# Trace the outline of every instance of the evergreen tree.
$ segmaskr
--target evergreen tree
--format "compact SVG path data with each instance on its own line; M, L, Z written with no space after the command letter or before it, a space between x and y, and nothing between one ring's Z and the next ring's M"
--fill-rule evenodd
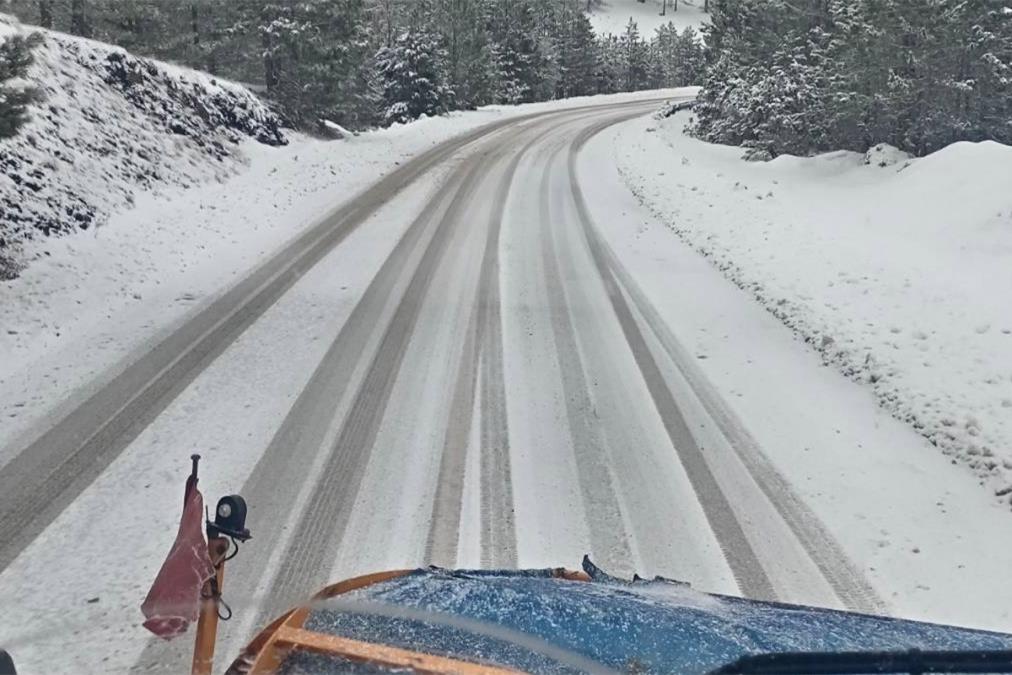
M691 26L687 26L674 40L674 57L676 65L672 86L685 86L699 84L704 72L704 51L700 36Z
M631 17L619 41L621 52L621 75L620 86L623 91L635 91L649 86L650 78L650 69L649 60L650 54L648 45L641 39L638 26Z
M11 81L24 77L32 61L31 51L37 43L37 38L14 35L0 42L0 139L14 136L27 118L27 106L38 98L37 89Z
M562 35L559 41L559 59L561 70L561 75L556 92L557 96L564 97L590 95L597 92L596 76L599 68L596 38L589 20L581 10L571 8L561 22Z
M178 62L244 83L265 94L291 124L312 129L324 118L354 129L419 115L404 96L410 84L388 68L394 59L409 64L416 56L435 68L435 77L420 81L421 99L437 99L436 109L471 107L492 103L515 103L695 82L687 73L698 67L699 49L693 38L680 43L677 32L645 43L634 23L620 36L597 37L584 11L584 0L226 0L1 0L23 17L120 45L140 55ZM401 35L427 40L418 55L408 54ZM403 104L403 114L387 115L394 103Z
M622 51L619 40L616 36L610 34L598 42L599 57L597 61L597 68L595 76L597 93L612 93L622 90Z
M657 28L651 43L652 60L661 86L671 87L680 85L680 62L678 50L679 46L679 34L672 22Z
M494 86L494 103L514 104L539 100L539 86L543 83L547 61L537 28L536 9L531 1L523 0L514 3L509 0L493 0L490 5L489 21L488 25Z
M376 65L382 82L383 118L386 123L403 123L425 115L437 115L446 111L452 100L452 91L445 85L444 52L440 46L438 38L426 32L406 31L397 38L393 46L381 48L376 57Z
M743 0L724 0L715 7L707 33L707 67L697 109L696 133L709 140L748 145L764 154L805 153L841 148L862 151L881 141L917 154L929 153L957 140L1012 140L1012 23L1000 0L969 0L957 4L942 0L809 0L802 2Z

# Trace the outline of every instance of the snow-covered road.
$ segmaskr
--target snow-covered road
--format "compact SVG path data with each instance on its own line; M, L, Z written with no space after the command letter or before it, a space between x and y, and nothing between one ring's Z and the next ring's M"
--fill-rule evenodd
M657 101L637 101L550 112L500 122L438 146L404 165L293 242L101 388L44 436L0 467L0 606L15 609L0 638L26 672L180 671L190 644L148 640L138 626L137 606L169 544L190 451L204 452L202 488L208 501L238 491L250 502L253 539L229 565L225 595L237 617L223 627L219 666L251 635L251 630L329 581L375 570L420 565L523 567L574 565L585 552L609 572L682 578L703 590L869 611L890 609L852 554L861 546L844 546L778 466L768 459L701 370L692 347L681 343L649 260L631 271L626 235L650 216L635 206L602 149L584 146L612 124L653 111ZM709 278L691 268L706 297L745 303L712 269ZM907 439L887 420L879 436ZM758 318L756 333L772 330Z

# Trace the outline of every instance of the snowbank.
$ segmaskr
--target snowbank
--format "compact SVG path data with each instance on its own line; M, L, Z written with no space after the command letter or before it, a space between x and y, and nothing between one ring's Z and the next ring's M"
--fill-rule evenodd
M220 180L236 172L242 158L235 145L247 137L275 146L284 143L277 117L246 89L193 71L134 57L118 48L49 31L40 31L42 39L27 77L45 97L30 109L30 120L15 137L0 142L0 255L13 256L29 239L98 227L113 213L133 204L136 192L169 186L186 187ZM21 29L9 20L0 17L0 29L10 34Z
M672 22L680 32L689 25L698 30L708 19L709 15L702 10L703 0L678 0L678 9L674 10L674 0L667 0L666 15L660 15L662 0L603 0L600 6L593 8L588 16L595 31L600 35L611 34L619 35L624 33L630 17L637 23L641 36L650 40L657 28Z
M636 195L689 243L762 303L845 375L869 385L881 405L916 429L949 456L970 467L1002 496L1012 479L1012 200L1012 148L994 143L957 143L922 159L906 159L883 147L866 156L843 152L807 158L784 156L767 163L743 162L741 149L704 143L683 134L688 112L665 120L634 121L623 128L618 146L619 167Z

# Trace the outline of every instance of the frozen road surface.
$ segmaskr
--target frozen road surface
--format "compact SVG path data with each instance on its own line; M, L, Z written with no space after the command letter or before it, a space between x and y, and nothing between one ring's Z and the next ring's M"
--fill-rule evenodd
M624 214L587 205L608 203L607 187L595 180L591 201L580 151L591 138L618 122L654 111L656 100L548 112L495 124L436 147L411 161L310 229L239 283L183 322L0 467L0 595L10 602L37 603L39 633L55 615L70 622L92 593L105 612L72 629L115 642L109 667L121 663L138 671L179 670L190 645L148 641L136 627L140 599L170 542L190 451L204 452L204 494L210 503L225 491L241 492L251 505L250 527L255 537L229 566L225 594L237 616L226 627L221 651L231 651L253 628L337 577L407 565L514 567L575 565L584 552L613 574L668 575L706 590L867 610L881 608L879 598L824 528L726 409L601 233L600 225ZM49 667L102 669L94 647L50 657ZM46 638L26 639L23 662L38 667ZM54 584L73 590L63 612ZM55 568L47 582L32 573Z

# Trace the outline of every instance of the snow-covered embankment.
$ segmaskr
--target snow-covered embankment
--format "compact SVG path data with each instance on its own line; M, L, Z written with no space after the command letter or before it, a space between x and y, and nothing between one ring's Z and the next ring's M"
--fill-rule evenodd
M949 456L971 467L989 487L1006 500L1012 477L1012 205L1012 148L995 143L957 143L925 158L911 159L887 148L875 148L866 155L843 152L808 158L783 156L769 163L744 162L741 149L704 143L683 134L688 112L667 119L634 121L623 128L617 146L620 169L636 195L679 234L822 354L824 361L871 388L881 405L916 429Z
M39 101L30 107L30 119L15 137L0 142L0 252L16 266L27 265L32 254L23 250L28 240L100 226L115 212L133 204L137 192L170 186L187 187L223 178L236 172L241 157L236 144L247 137L272 146L285 143L278 118L258 99L242 87L217 80L203 74L134 57L122 49L53 32L36 31L42 42L33 49L34 61L25 78L42 94ZM7 34L33 32L0 15L0 23Z

